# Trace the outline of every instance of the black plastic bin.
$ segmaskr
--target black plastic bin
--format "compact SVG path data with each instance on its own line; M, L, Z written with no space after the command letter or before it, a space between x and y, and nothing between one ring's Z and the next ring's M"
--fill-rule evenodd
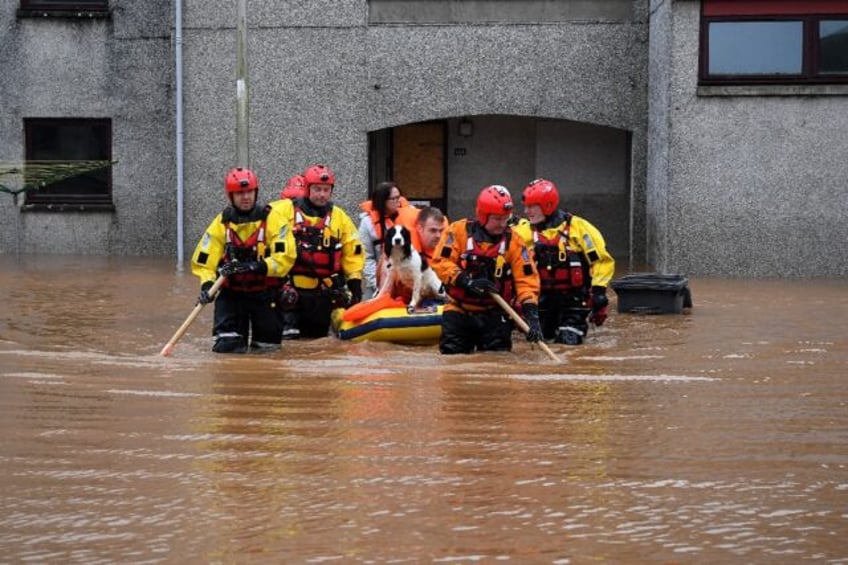
M683 309L692 307L691 293L688 287L688 278L682 275L675 274L637 273L622 277L609 283L618 297L617 312L624 313L659 314L674 313L681 313Z

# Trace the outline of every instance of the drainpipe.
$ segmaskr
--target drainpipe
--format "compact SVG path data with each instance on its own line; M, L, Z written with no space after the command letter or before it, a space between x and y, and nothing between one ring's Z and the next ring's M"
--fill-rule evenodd
M175 50L176 114L175 120L176 124L176 171L177 193L177 270L182 272L184 259L184 196L183 173L183 127L182 60L182 0L175 0Z
M236 92L236 159L237 167L250 168L249 153L249 98L247 52L247 0L239 0L238 5L237 32Z

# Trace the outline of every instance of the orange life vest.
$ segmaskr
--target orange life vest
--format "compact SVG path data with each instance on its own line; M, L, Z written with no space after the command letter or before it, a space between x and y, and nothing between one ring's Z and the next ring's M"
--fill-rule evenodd
M498 293L508 302L512 301L514 294L511 265L505 260L505 255L510 243L512 233L509 229L492 245L484 249L480 244L483 235L478 232L480 228L478 221L470 221L466 224L467 230L466 250L459 256L459 266L472 278L487 278L495 283ZM489 296L476 296L465 289L452 285L447 290L448 294L455 300L461 304L489 308L495 308L499 305Z

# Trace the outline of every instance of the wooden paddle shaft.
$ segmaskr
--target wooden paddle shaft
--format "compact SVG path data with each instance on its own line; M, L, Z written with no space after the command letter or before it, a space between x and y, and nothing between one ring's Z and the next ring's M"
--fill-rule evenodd
M166 345L162 348L161 355L166 356L170 354L175 344L184 334L206 304L198 303L191 312ZM221 286L226 279L224 276L219 276L208 291L208 295L212 298L217 294Z
M490 296L494 299L518 326L524 333L528 333L530 328L526 321L522 319L514 309L498 294L494 292L490 292ZM560 360L544 341L539 341L538 344L552 360L560 362Z

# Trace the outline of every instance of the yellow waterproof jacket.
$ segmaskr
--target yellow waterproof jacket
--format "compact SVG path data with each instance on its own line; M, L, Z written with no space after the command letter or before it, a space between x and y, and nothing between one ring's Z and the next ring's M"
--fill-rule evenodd
M583 255L589 266L593 286L607 287L614 275L615 265L614 259L607 250L603 236L597 228L584 218L574 215L570 215L570 224L568 228L568 247L573 250ZM521 220L517 225L512 228L515 233L521 236L526 245L532 250L534 246L533 231L538 229L525 220ZM547 238L556 238L560 232L565 229L569 214L563 214L564 220L556 225L544 227L540 232Z
M330 214L330 226L324 228L326 236L341 242L341 273L346 280L361 279L364 262L364 253L357 228L346 212L338 206L333 205ZM280 208L284 215L291 217L292 231L296 228L297 214L298 210L301 217L313 225L318 224L325 218L307 215L302 208L296 208L297 200L286 199L274 202L274 207ZM322 281L317 278L298 274L292 276L293 282L297 288L308 289L316 288ZM302 261L299 256L297 261Z
M291 221L276 208L269 205L266 209L258 206L248 215L232 216L229 212L229 207L215 217L197 245L192 256L192 273L200 279L201 284L216 281L219 264L225 252L227 230L224 217L242 217L248 221L237 223L231 220L230 227L242 241L248 241L260 228L264 220L265 226L264 240L257 245L257 260L263 260L268 268L267 277L285 277L294 264L296 256L295 244L291 229Z
M468 219L462 219L450 224L437 245L430 265L441 281L447 285L455 285L457 276L464 271L464 260L462 256L466 253L468 246ZM512 290L518 303L538 304L540 285L539 276L531 254L522 237L513 233L503 255L505 260L510 266L512 274ZM458 304L453 300L445 306L445 310L469 311L482 309ZM476 241L475 244L484 250L500 244L487 241Z

